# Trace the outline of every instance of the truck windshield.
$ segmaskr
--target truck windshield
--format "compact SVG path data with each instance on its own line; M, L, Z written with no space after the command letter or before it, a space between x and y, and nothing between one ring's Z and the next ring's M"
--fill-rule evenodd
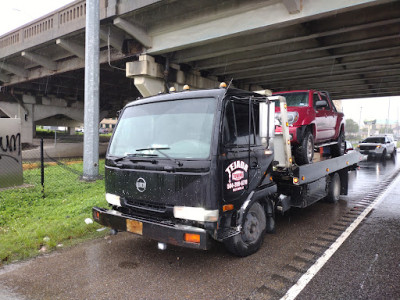
M308 92L294 92L292 93L286 93L278 94L274 94L274 96L282 96L286 98L287 105L290 106L308 106Z
M370 137L362 141L362 143L385 143L385 138L383 137Z
M158 156L159 152L153 149L162 149L162 152L172 158L191 159L205 159L209 157L216 102L215 98L199 98L151 103L131 106L125 109L116 128L110 145L108 154L112 156L122 157L130 154L137 153L148 154L154 156Z

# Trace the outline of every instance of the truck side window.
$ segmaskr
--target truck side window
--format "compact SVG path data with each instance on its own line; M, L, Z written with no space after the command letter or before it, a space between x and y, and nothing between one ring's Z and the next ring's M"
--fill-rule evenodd
M236 102L230 101L226 105L223 128L223 143L228 146L239 145L244 146L249 144L249 117L251 117L249 113L249 107L248 103L241 102L235 101ZM255 145L254 133L256 129L256 134L258 137L258 105L252 105L253 109L251 121L250 134L250 141L251 145ZM260 138L256 138L257 144L261 144Z
M325 110L331 110L331 108L329 104L329 101L327 97L324 93L320 93L321 99L321 100L325 100L327 102L327 106L325 106Z
M318 93L314 93L313 96L313 105L314 109L316 109L316 105L317 101L321 100L320 99L318 95Z

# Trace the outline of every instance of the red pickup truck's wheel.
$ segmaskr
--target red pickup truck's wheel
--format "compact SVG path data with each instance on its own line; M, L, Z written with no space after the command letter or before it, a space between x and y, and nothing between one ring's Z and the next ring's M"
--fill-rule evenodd
M308 164L312 163L314 154L314 138L310 130L308 128L305 132L304 137L301 142L300 146L298 146L295 152L295 159L297 164L300 165Z
M331 149L332 157L336 157L344 155L345 151L345 138L343 130L342 130L339 135L337 144L331 146Z

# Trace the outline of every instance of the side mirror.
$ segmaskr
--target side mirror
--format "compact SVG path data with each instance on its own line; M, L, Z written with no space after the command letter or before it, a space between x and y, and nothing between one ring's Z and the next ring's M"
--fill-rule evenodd
M327 107L328 105L327 101L325 100L320 100L316 102L316 106L317 110L319 108Z
M259 108L259 130L260 138L262 139L266 139L269 135L269 137L273 137L275 132L275 104L274 102L270 102L269 107L269 116L268 113L268 104L266 103L260 103ZM268 129L269 127L269 132L267 131Z

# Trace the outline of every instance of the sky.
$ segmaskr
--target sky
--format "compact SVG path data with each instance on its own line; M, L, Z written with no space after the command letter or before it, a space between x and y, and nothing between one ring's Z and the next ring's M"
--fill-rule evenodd
M390 123L400 122L400 96L393 96L391 97L386 97L372 98L360 99L342 100L343 113L344 113L346 119L353 119L356 123L360 124L360 111L361 113L361 122L376 119L379 123L386 124L386 120L389 116Z
M57 9L69 3L73 2L73 0L0 0L0 36L13 30L31 21ZM392 123L396 123L399 118L400 108L400 97L381 97L383 98L368 99L344 100L342 101L343 109L346 118L350 118L359 123L360 121L360 110L361 112L361 122L365 120L370 120L377 119L385 123L389 113L389 118Z

